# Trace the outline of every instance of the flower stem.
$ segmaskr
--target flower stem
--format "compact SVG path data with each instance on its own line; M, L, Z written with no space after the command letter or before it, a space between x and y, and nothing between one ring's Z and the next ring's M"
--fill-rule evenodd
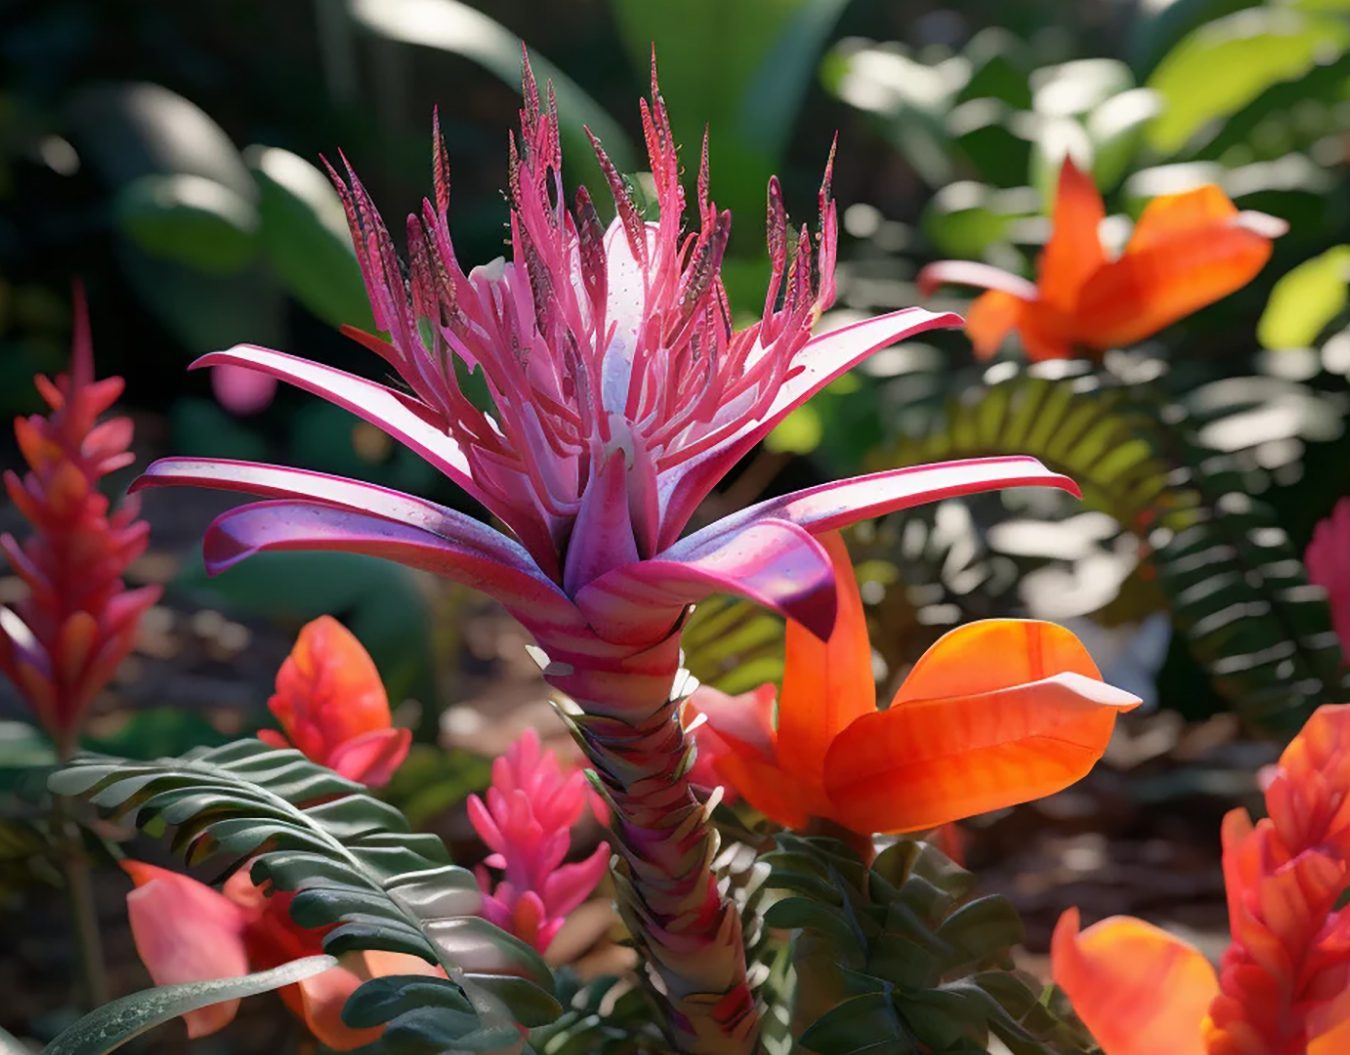
M667 1030L677 1050L694 1055L748 1055L755 1050L759 1032L759 1010L747 979L741 922L734 905L721 895L712 865L719 839L686 776L691 746L682 729L671 688L678 670L678 642L674 637L640 653L579 665L564 663L545 677L576 704L566 715L611 805L616 854L614 872L619 908L641 956L651 988L666 1011Z
M81 1001L86 1008L94 1008L108 1002L109 996L101 938L94 899L90 867L78 826L67 814L64 802L60 797L54 797L52 805L52 824L61 856L74 941L80 961ZM59 754L63 764L75 755L75 744L69 743L60 745Z

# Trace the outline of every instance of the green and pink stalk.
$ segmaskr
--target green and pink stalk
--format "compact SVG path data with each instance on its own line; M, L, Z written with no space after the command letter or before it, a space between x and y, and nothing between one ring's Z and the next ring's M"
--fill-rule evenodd
M641 114L661 218L644 221L603 149L594 144L619 215L604 228L585 188L566 206L553 96L541 99L526 62L521 139L510 146L511 258L464 271L455 255L448 226L449 170L438 134L434 143L434 197L407 219L407 268L358 178L338 179L376 322L387 338L351 332L398 374L406 388L395 388L280 352L249 345L207 355L196 366L245 368L290 383L351 411L431 462L506 526L505 532L427 500L360 482L288 467L172 457L153 464L137 486L194 485L248 492L264 499L222 514L204 539L208 568L218 572L262 550L338 550L381 556L471 585L497 598L537 640L543 668L612 806L618 898L680 1051L749 1053L758 1036L758 1008L747 981L740 922L712 872L718 839L686 776L693 751L677 716L680 630L691 605L714 592L740 593L827 636L836 615L831 564L814 535L923 502L1010 486L1075 487L1030 458L983 459L877 473L771 499L680 537L697 506L738 461L793 409L875 351L930 329L960 325L959 317L908 308L812 337L811 330L832 300L837 223L827 170L819 197L820 231L790 233L777 180L769 182L768 241L772 270L762 318L736 331L719 271L731 219L710 201L706 142L698 172L694 228L684 228L685 192L667 113L656 85ZM482 372L493 407L476 407L460 387L459 372Z

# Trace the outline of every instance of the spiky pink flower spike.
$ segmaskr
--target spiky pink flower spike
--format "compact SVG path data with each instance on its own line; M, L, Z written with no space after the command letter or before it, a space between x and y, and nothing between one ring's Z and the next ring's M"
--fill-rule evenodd
M75 288L72 368L52 381L40 374L35 382L51 413L17 418L14 431L29 469L23 476L8 470L3 477L10 498L33 530L22 544L9 534L0 536L0 547L29 590L13 609L0 608L0 669L15 685L64 756L74 750L85 710L131 649L141 616L161 595L157 585L127 590L121 578L128 565L146 549L149 526L138 518L139 501L129 499L114 511L98 484L104 476L131 463L132 422L125 416L99 421L124 389L120 376L95 381L88 317L82 289Z
M582 861L563 865L571 843L571 830L581 817L586 801L587 781L579 770L564 775L554 753L543 749L537 732L528 728L493 765L493 779L484 799L472 794L467 803L470 822L491 853L477 875L485 896L481 915L545 953L570 912L589 896L604 874L610 852L604 844ZM488 869L500 870L502 878L494 884Z
M762 317L735 331L719 271L731 220L710 201L706 148L699 168L692 229L684 228L685 194L667 113L656 86L641 112L660 216L645 222L612 164L596 143L618 215L605 229L585 189L566 207L553 95L543 104L526 62L521 137L509 151L511 257L465 272L455 255L448 225L449 177L443 145L435 137L433 198L407 220L408 269L357 177L341 187L376 322L389 338L353 333L400 376L400 390L266 348L243 346L205 356L198 366L245 366L317 394L379 427L435 465L506 525L509 534L426 500L348 479L274 465L171 458L152 465L140 486L190 484L250 492L266 499L225 513L204 540L207 566L218 572L261 550L326 549L375 554L456 579L496 596L548 653L541 662L613 807L618 899L681 1051L749 1052L757 1042L758 1014L746 975L739 920L711 871L717 839L687 779L690 751L673 698L682 623L691 604L716 591L743 594L828 637L836 605L830 561L813 535L922 502L1009 486L1075 486L1029 458L997 458L881 472L768 500L681 537L694 509L732 466L794 408L871 353L931 328L957 326L959 318L910 308L813 336L810 331L832 298L837 221L826 169L819 234L790 233L778 183L769 185L768 240L772 271ZM480 371L493 404L486 410L468 399L459 379Z

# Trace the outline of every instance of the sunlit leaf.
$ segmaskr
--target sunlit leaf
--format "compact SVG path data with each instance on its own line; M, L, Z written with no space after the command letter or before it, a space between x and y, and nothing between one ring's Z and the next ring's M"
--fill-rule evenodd
M244 158L257 181L260 192L259 212L261 219L260 240L270 262L292 295L315 315L335 328L346 323L370 331L374 326L340 201L326 175L310 162L281 148L254 146L244 151Z
M1340 245L1300 264L1284 275L1275 285L1258 325L1257 336L1263 346L1271 349L1311 347L1322 332L1350 303L1350 245Z
M137 178L122 188L114 200L114 210L120 231L148 254L214 275L232 274L246 265L258 250L259 213L253 203L221 183L203 177L179 173L166 175L150 174Z
M1150 77L1147 85L1161 94L1167 105L1150 127L1149 138L1155 149L1167 154L1181 149L1206 126L1237 111L1273 85L1301 77L1316 66L1333 61L1350 46L1350 25L1336 20L1311 16L1286 8L1271 6L1242 11L1209 23L1192 32L1170 51Z

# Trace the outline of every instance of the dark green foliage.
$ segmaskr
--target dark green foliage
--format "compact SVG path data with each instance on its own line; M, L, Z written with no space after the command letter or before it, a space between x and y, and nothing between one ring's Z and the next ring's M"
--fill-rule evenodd
M417 977L380 979L357 990L348 1013L355 1024L391 1023L387 1036L391 1051L422 1051L419 1038L433 1037L444 1051L452 1035L461 1042L460 1050L487 1051L518 1023L539 1026L559 1014L549 969L529 946L477 916L481 895L471 872L453 865L437 837L410 832L403 814L367 794L365 788L309 761L296 750L275 750L255 740L245 740L150 763L85 755L51 777L53 793L83 797L104 810L157 834L172 828L172 845L190 864L219 856L233 863L251 859L251 878L274 891L295 891L289 913L304 928L326 928L323 949L334 956L357 950L383 950L413 955L446 969L450 981ZM441 998L428 1002L418 995L433 991Z
M1021 923L1010 903L999 896L972 897L974 878L923 841L904 840L883 851L869 869L843 844L831 839L782 835L779 850L766 857L772 868L767 885L787 894L766 912L767 925L801 931L793 940L797 998L794 1015L801 1048L822 1055L946 1055L986 1052L993 1036L1016 1055L1066 1055L1094 1050L1082 1027L1054 1013L1035 978L1013 969L1010 949L1022 939Z
M700 603L689 620L682 638L686 667L702 682L731 694L745 692L765 682L781 680L783 668L783 623L780 618L745 600L717 596Z
M1106 512L1139 540L1146 562L1138 574L1162 588L1176 625L1221 694L1250 719L1284 730L1296 729L1318 704L1345 698L1346 681L1325 595L1309 584L1299 557L1272 506L1253 496L1252 478L1237 456L1207 448L1198 437L1200 425L1213 424L1183 401L1168 401L1148 386L1117 387L1092 376L1061 380L1021 375L981 390L974 399L952 401L926 436L900 443L893 464L1009 454L1031 454L1079 483L1087 506Z
M558 975L558 995L565 1011L555 1022L530 1032L530 1048L539 1055L674 1055L659 1025L659 1013L646 990L622 979L606 976L583 983L568 971Z

